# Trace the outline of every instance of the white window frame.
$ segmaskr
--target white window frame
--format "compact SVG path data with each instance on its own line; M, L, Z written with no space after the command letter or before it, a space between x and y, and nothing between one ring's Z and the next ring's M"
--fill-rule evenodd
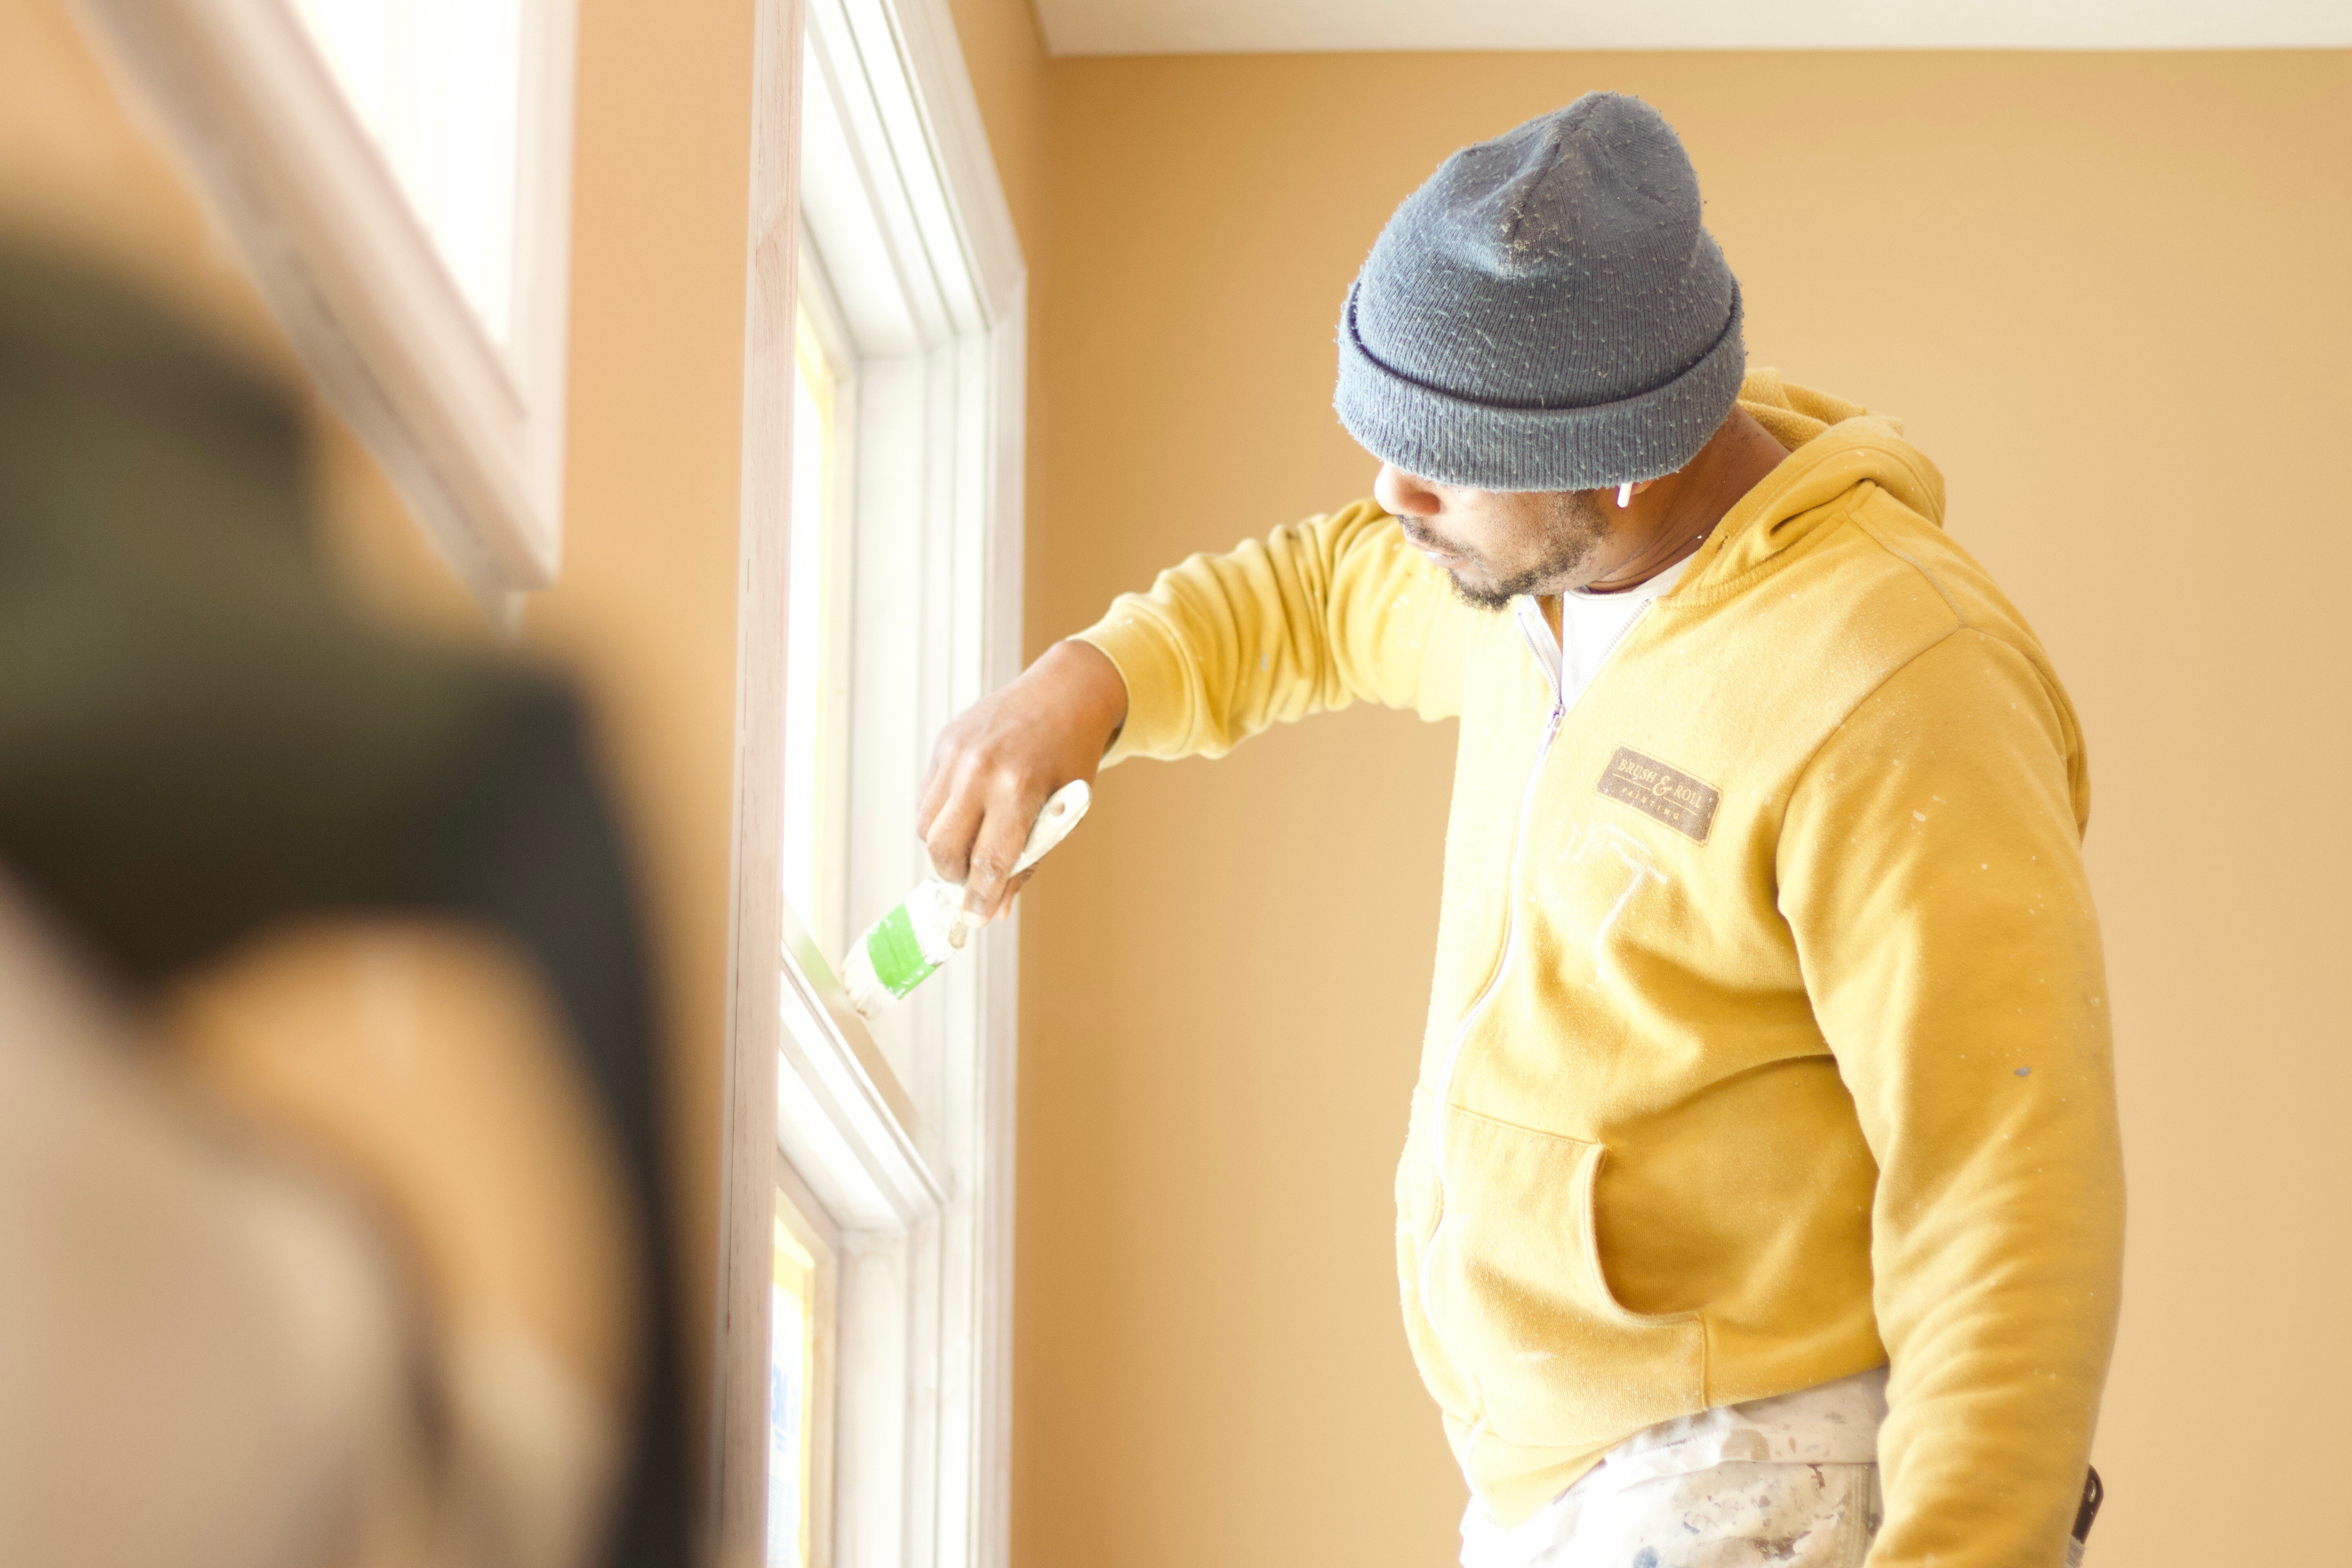
M525 591L551 585L560 570L576 0L523 0L511 341L491 340L299 16L283 0L80 0L103 50L162 120L313 376L381 462L458 574L493 614L511 622Z
M815 1262L810 1309L814 1366L803 1394L811 1415L804 1439L808 1446L810 1538L815 1545L813 1562L828 1562L826 1548L832 1538L835 1423L817 1415L836 1408L835 1395L838 1280L843 1252L842 1235L821 1202L779 1150L773 1163L775 1189L786 1201L778 1220Z
M814 904L797 912L824 952L838 952L850 931L849 887L850 714L855 649L849 587L855 576L855 560L843 558L842 544L856 550L859 488L855 468L863 388L858 351L803 225L798 251L796 282L796 327L804 321L833 379L834 405L824 461L828 469L822 526L830 536L824 555L824 580L810 594L806 584L789 583L796 603L821 602L819 639L801 638L793 627L787 658L821 638L822 708L814 735L819 755L805 784L815 791L815 804L790 801L800 771L788 755L784 787L791 810L804 816L816 844ZM793 686L804 691L803 671L793 670Z
M903 894L923 869L911 826L922 762L940 726L1019 669L1025 271L943 0L758 0L746 398L736 904L718 1342L713 1538L720 1563L756 1563L764 1544L771 1253L778 1152L838 1233L831 1530L819 1558L835 1568L1000 1568L1009 1558L1013 1122L1017 922L1005 921L872 1030L849 1011L828 963L782 899L780 797L793 354L801 218L857 358L849 813L844 928L854 932Z

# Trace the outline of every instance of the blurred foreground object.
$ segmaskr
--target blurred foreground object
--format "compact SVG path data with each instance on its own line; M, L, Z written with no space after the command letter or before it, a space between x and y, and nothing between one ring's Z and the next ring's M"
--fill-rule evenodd
M0 1032L7 1157L0 1166L0 1507L10 1560L150 1564L412 1563L531 1568L685 1563L688 1518L650 999L625 860L569 694L545 676L368 625L332 584L312 541L299 426L284 395L136 298L64 261L0 239Z
M364 1560L352 1548L373 1540L395 1562L425 1523L429 1451L406 1361L411 1336L395 1269L362 1215L334 1194L199 1121L132 1050L137 1026L40 924L14 888L0 888L0 1516L12 1561L108 1564L226 1564Z

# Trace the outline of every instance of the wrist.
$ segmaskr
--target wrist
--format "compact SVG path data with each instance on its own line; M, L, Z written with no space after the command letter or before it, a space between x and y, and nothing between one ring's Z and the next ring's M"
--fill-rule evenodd
M1067 638L1054 644L1039 660L1040 667L1051 660L1057 683L1066 682L1072 689L1074 705L1087 716L1089 731L1098 732L1106 751L1125 724L1129 707L1129 695L1125 680L1117 664L1104 651L1079 638Z

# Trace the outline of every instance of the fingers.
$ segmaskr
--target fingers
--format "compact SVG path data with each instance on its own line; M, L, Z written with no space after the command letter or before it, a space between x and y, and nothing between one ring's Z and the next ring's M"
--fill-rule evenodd
M1035 874L1035 867L1021 872L1008 882L1000 902L988 917L992 921L1002 918L1010 912L1016 899Z
M922 837L935 873L946 881L961 882L966 879L971 853L986 810L986 799L976 790L951 788L930 812Z
M985 810L971 845L963 879L966 891L964 908L977 916L992 919L1007 895L1009 880L1047 793L1009 768L994 774Z
M954 724L943 730L935 744L919 791L916 835L928 842L936 818L948 799L955 774L955 763L961 751L961 724Z
M966 908L981 921L1000 913L1017 885L1008 879L1051 789L1074 778L1092 778L1110 736L1124 719L1127 689L1115 666L1087 644L1057 644L1006 688L982 700L946 727L934 749L921 788L916 825L937 876L966 886Z
M1033 767L995 756L988 750L971 748L939 766L926 802L922 837L936 875L966 887L965 908L982 918L992 917L1006 896L1008 881L1050 789L1050 780Z

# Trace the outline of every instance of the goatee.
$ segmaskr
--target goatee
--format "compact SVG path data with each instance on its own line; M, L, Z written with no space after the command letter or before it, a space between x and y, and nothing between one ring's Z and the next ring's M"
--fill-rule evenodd
M1492 613L1503 612L1518 596L1548 591L1549 586L1572 575L1591 555L1608 531L1609 515L1593 494L1575 490L1552 494L1553 510L1548 525L1545 554L1533 565L1489 584L1473 585L1450 568L1445 573L1458 598L1474 609Z

